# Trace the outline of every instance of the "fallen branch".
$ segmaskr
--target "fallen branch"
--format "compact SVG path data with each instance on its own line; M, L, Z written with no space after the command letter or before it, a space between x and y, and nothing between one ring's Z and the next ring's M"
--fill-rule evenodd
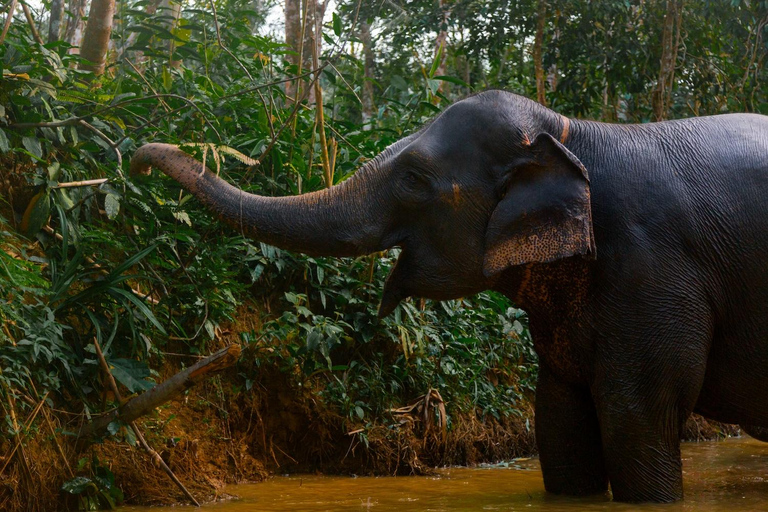
M109 414L100 417L82 428L78 436L78 448L83 449L104 434L108 426L112 421L119 420L125 423L129 423L149 413L157 407L165 403L197 383L220 371L232 366L240 356L240 346L233 344L211 355L188 368L178 373L144 393L124 403L121 407Z
M139 442L152 459L153 463L161 467L164 471L194 505L200 507L199 503L173 472L156 451L148 444L138 426L134 421L130 421L130 426ZM121 395L115 380L103 354L100 345L96 339L94 339L94 344L100 363L102 369L113 393L118 401L122 401Z

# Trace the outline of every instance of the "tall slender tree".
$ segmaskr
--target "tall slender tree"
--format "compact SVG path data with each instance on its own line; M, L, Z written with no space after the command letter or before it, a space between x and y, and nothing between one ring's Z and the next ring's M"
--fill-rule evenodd
M83 38L84 18L87 5L87 0L69 0L69 14L64 40L72 46L68 53L75 54L80 53L80 48Z
M47 39L47 43L60 40L65 12L65 0L52 0L50 10L49 27Z
M652 95L652 103L655 120L659 121L667 119L671 103L678 49L680 45L681 37L680 29L682 18L683 0L666 0L666 10L663 27L661 46L661 54L659 74Z
M547 105L545 88L546 80L543 65L543 49L544 31L546 22L547 4L547 0L538 0L537 13L536 18L537 22L532 55L534 63L534 69L536 85L537 101L543 105Z
M89 62L81 65L81 69L91 70L96 76L100 75L104 72L107 52L111 33L115 7L115 0L93 0L92 2L80 52L80 55Z

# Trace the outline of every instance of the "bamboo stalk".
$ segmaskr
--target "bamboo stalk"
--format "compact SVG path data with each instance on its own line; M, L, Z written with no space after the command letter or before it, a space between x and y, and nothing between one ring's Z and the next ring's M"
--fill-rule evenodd
M108 178L103 178L101 179L97 179L78 181L61 183L51 188L66 188L81 187L99 185L104 183L108 181Z
M21 441L18 430L18 424L15 425L17 439L16 444L11 452L8 456L2 468L0 468L0 474L2 474L18 449L24 447L21 447ZM48 396L48 391L46 393L38 404L35 408L27 421L24 425L25 430L29 428L39 412L41 408ZM12 412L12 417L16 414ZM5 392L8 393L7 387ZM9 398L10 401L10 394L8 394Z
M44 406L42 410L44 418L52 434L54 442L61 457L69 473L70 477L74 477L75 475L63 450L59 441L48 411ZM36 399L39 399L39 395L31 377L29 377L29 382ZM28 399L28 403L33 401Z
M131 421L130 426L143 448L150 456L155 464L159 465L163 470L195 506L200 507L199 503L168 466L160 456L147 442L135 421ZM94 344L101 368L118 402L122 402L122 398L114 378L110 370L97 339L93 339Z
M2 32L0 35L0 43L1 45L4 41L10 26L16 8L17 0L11 0L11 2Z
M30 10L26 3L22 0L20 1L21 5L31 31L33 38L41 45L45 44L38 32L36 27Z
M331 169L328 146L328 142L326 138L325 127L323 101L322 90L318 74L314 81L316 114L316 123L319 131L321 150L321 156L326 187L331 187L333 184L333 169ZM317 45L312 37L313 63L313 67L317 69L318 65Z

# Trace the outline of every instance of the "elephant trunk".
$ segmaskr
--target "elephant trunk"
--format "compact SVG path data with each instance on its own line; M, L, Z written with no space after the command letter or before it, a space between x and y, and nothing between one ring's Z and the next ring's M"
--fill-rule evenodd
M265 197L251 194L231 185L203 167L201 163L172 145L153 143L141 147L131 160L131 174L149 174L151 167L158 167L213 210L222 219L245 234L265 243L286 249L318 256L358 256L385 249L395 244L384 240L384 232L382 202L373 199L375 188L370 172L362 172L340 184L327 189L298 196L280 197Z

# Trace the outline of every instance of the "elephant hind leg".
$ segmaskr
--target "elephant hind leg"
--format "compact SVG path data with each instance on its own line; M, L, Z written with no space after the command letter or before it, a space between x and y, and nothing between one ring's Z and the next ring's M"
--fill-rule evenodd
M764 442L768 442L768 427L751 425L740 425L740 428L750 436L756 439Z

